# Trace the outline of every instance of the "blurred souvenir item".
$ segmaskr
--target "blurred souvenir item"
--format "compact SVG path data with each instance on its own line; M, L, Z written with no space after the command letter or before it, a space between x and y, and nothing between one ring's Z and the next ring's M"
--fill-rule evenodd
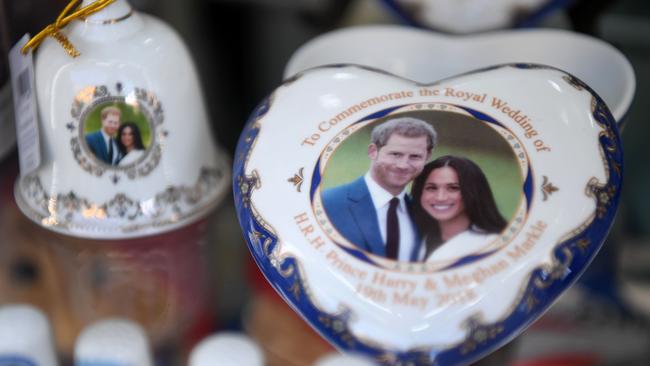
M516 365L558 365L562 359L585 359L584 365L646 365L650 357L650 324L641 317L602 297L596 296L579 283L562 295L549 311L518 338L517 359L522 360ZM648 262L644 261L646 268Z
M189 366L213 366L224 365L261 366L265 365L264 356L259 346L250 338L244 334L232 332L223 332L206 338L195 347L190 355L189 362Z
M79 336L75 345L74 362L76 366L111 366L115 365L146 366L153 366L150 348L146 335L140 326L131 321L123 319L107 319L88 326Z
M45 315L39 310L29 305L8 305L0 306L0 365L15 366L54 366L58 365L50 325Z
M234 170L235 200L240 222L252 254L262 272L281 296L330 342L343 351L364 354L380 364L465 365L482 358L507 343L541 315L577 279L600 249L614 218L621 190L622 148L616 123L602 99L579 78L555 68L537 64L506 64L475 71L430 84L416 83L376 69L338 64L297 73L265 99L254 112L239 141Z
M119 317L131 319L145 329L154 352L158 351L161 347L183 349L190 340L198 336L205 336L214 325L212 292L208 285L209 273L205 264L205 248L210 222L205 218L194 223L168 233L136 239L110 240L93 240L70 238L42 229L38 238L48 252L49 258L58 267L60 287L74 300L66 307L70 314L67 326L76 330L99 319L110 317Z
M375 363L365 358L360 356L348 355L337 353L331 353L319 359L313 366L374 366Z
M555 11L565 7L573 2L573 0L465 0L461 1L453 0L384 0L385 4L393 10L408 23L423 27L451 33L468 33L520 26L533 26L546 16Z
M0 181L0 201L5 203L0 212L0 231L3 235L0 251L0 293L4 301L32 303L46 311L53 328L58 352L65 357L72 357L75 339L85 326L100 319L111 317L127 318L135 321L146 330L154 352L161 352L166 360L187 354L192 343L208 334L215 326L214 302L215 294L207 264L211 247L204 244L219 241L213 232L214 220L213 215L167 233L140 238L116 240L91 240L65 236L34 225L18 210L12 198L12 187L15 180L16 162L12 159L2 164L4 175Z
M16 140L13 109L11 93L11 84L8 82L3 85L0 85L0 160L4 159L7 154L11 152L15 145L15 138Z
M187 49L176 33L160 20L134 11L126 0L84 0L79 9L72 1L55 23L33 38L26 50L36 49L35 73L41 136L41 165L33 172L23 172L15 188L16 200L25 215L46 228L69 235L101 239L129 238L162 233L188 224L207 214L222 198L228 184L228 169L224 154L215 146L197 76Z
M36 227L17 209L13 197L13 188L18 171L17 156L13 155L0 164L0 169L3 173L0 179L0 201L3 205L0 209L0 231L2 235L0 242L0 285L1 303L27 303L43 310L46 314L52 326L53 333L52 340L59 352L64 349L71 354L73 339L79 331L74 328L68 304L66 283L61 277L66 268L61 268L47 243L39 238L39 234L47 231Z
M334 31L320 36L304 45L293 54L285 69L285 79L307 69L327 64L354 63L384 70L402 77L423 83L428 83L472 70L509 62L538 63L554 66L575 75L593 88L605 101L620 127L632 102L636 84L634 71L626 57L610 44L598 39L569 31L545 29L494 32L486 35L468 36L449 36L401 26L361 26Z
M0 1L0 51L3 56L0 60L0 162L12 150L15 145L15 129L11 91L11 84L9 78L9 70L7 62L8 60L6 56L9 51L9 29L7 16L3 1Z
M243 314L243 326L245 330L263 349L267 366L290 366L311 365L318 359L331 352L335 352L334 348L328 343L279 297L275 290L266 282L254 263L250 263L251 285L255 287L255 291L250 300L248 305Z

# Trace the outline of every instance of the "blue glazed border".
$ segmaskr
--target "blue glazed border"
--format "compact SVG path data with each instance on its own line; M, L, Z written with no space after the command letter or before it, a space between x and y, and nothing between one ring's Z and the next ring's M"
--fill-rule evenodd
M37 364L31 360L19 355L0 355L0 366L37 366Z
M337 347L343 350L363 353L374 358L382 365L412 364L417 365L464 365L477 360L507 343L540 316L564 290L574 283L592 260L602 245L613 222L620 197L623 169L623 155L620 135L613 118L603 101L594 91L577 78L561 70L551 67L533 64L500 65L500 67L513 66L522 69L549 69L563 72L572 86L590 93L593 97L592 116L605 129L598 138L609 170L608 180L603 186L591 185L587 188L597 203L594 220L571 238L557 245L553 251L555 262L551 267L539 267L533 270L522 295L512 312L504 319L496 323L483 324L477 319L467 319L468 337L459 344L444 350L434 349L401 351L376 347L357 339L346 327L351 314L346 310L336 314L323 313L312 303L306 294L295 257L273 258L271 254L277 242L277 236L254 216L250 203L250 196L253 189L259 182L259 177L245 175L245 163L261 127L258 122L270 108L272 96L266 99L254 110L239 140L234 163L233 185L235 204L241 227L252 255L266 278L291 307L324 337ZM273 265L275 260L279 270Z
M510 26L504 26L503 29L516 28L532 28L538 26L541 21L552 13L568 7L573 4L576 0L552 0L547 3L524 18L516 21ZM431 30L443 33L455 34L430 25L426 25L416 20L400 5L394 0L382 0L382 2L388 9L392 13L405 24L417 28ZM469 33L480 33L484 31L475 31Z

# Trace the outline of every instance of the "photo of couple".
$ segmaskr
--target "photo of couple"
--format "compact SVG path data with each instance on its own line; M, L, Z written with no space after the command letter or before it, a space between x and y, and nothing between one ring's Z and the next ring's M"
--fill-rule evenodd
M445 155L432 156L438 149L439 134L432 124L411 116L400 116L386 119L379 124L371 123L370 144L366 142L367 152L367 170L352 180L341 184L324 184L321 197L325 213L336 230L347 240L361 249L376 255L399 261L421 262L431 260L434 256L449 258L470 255L497 237L506 228L512 209L506 217L500 211L487 178L480 166L470 159L447 147L443 148ZM500 150L508 150L508 143L497 141ZM511 167L510 158L500 158L507 162L505 167ZM485 139L485 133L482 129L481 136L475 136L478 140ZM496 140L503 140L496 132ZM455 136L462 141L464 136Z
M121 106L113 104L107 106L103 106L92 112L85 123L85 141L88 148L98 160L111 166L122 167L130 165L136 162L144 155L150 134L148 123L140 114L139 119L125 120L124 115L128 113L133 117L137 117L137 113L130 111L131 107L125 104Z

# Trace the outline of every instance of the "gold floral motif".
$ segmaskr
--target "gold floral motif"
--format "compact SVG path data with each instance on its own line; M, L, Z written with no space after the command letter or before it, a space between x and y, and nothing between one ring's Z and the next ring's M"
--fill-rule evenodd
M271 254L271 250L270 246L272 242L271 238L267 237L264 242L263 245L263 249L266 254L269 255Z
M318 320L324 328L333 331L334 334L350 348L356 347L357 342L354 336L350 332L347 327L346 321L340 318L341 317L327 315L321 314L323 315L319 315Z
M591 178L587 186L587 192L588 196L595 197L597 206L596 209L596 214L599 219L602 219L607 212L612 203L614 198L616 194L616 188L612 185L605 185L599 184L597 178Z
M293 183L293 185L297 188L297 192L301 193L301 186L304 181L303 172L304 168L302 167L301 167L296 175L295 173L294 176L288 179L288 182Z
M600 140L604 139L607 141L604 145L605 150L611 154L616 153L618 150L616 135L611 125L601 122L601 120L607 120L611 117L607 112L603 103L598 103L596 97L592 95L591 106L591 110L595 117L596 123L604 130L599 133ZM619 163L613 159L605 159L606 168L610 162L611 164L611 168L615 171L618 176L621 176L621 168Z
M562 76L562 79L577 90L579 91L583 91L584 89L584 85L582 82L571 75L566 75Z
M468 319L465 323L465 327L469 329L469 335L466 339L460 346L460 352L462 355L466 355L474 351L479 347L497 338L500 334L504 332L504 326L500 324L482 325L478 317L475 316Z
M585 238L581 239L576 242L576 246L579 248L582 253L585 253L591 244L591 241L588 239Z
M248 232L250 242L255 244L257 246L262 248L265 255L270 256L272 253L270 246L273 240L269 237L265 237L262 242L263 234L256 230L252 229Z
M103 175L106 170L104 167L95 164L89 159L85 156L87 155L82 152L81 142L80 144L79 138L75 137L70 140L73 156L82 169L95 176L99 177Z
M250 198L251 194L254 189L259 189L261 186L258 170L253 170L250 175L238 176L237 178L239 189L241 193L241 197L242 203L245 208L250 208Z
M393 353L385 352L376 357L375 360L382 364L385 364L395 366L437 366L438 362L430 358L428 354L424 354L420 353L414 358L402 361L403 360L398 360L397 356Z
M153 225L161 227L178 221L182 217L189 217L202 209L200 205L203 198L212 195L215 191L224 187L221 183L226 174L220 168L203 168L194 186L172 186L154 196L151 201L144 202L133 199L124 193L118 193L105 203L95 203L72 192L50 196L44 189L39 177L35 175L24 177L21 183L22 199L28 201L30 206L39 209L30 213L34 220L58 227L70 227L78 216L95 219L118 219L126 221L126 226L117 229L126 232L134 231L147 226L136 223L143 219L150 219L155 221L147 225Z
M300 300L301 292L301 288L299 282L296 281L290 288L289 291L293 296L295 299L299 301Z
M543 197L543 201L546 201L550 195L559 190L559 189L550 182L549 183L548 177L544 175L543 178L542 189Z
M295 271L295 267L294 265L290 265L285 269L283 270L280 268L281 266L278 261L278 265L276 267L278 268L279 272L284 278L288 278L292 275L293 275ZM296 281L294 285L299 283L300 282L299 279L296 279Z
M525 302L526 308L526 312L529 313L533 311L540 302L532 293L527 295Z
M249 240L254 243L258 246L260 246L261 242L260 238L261 239L263 235L258 231L254 229L252 229L248 232Z
M561 279L565 277L567 273L569 267L573 261L574 256L572 252L568 247L562 248L562 252L564 256L564 260L560 260L556 257L553 264L550 269L546 269L548 277L544 279L537 277L534 282L535 286L539 289L545 289L549 287L556 281Z
M377 361L382 364L388 364L393 365L397 362L397 358L395 354L390 352L385 352L376 357Z
M120 193L107 203L106 206L111 208L111 216L124 217L130 220L133 220L142 214L140 206L136 204L136 202L128 197L124 194Z

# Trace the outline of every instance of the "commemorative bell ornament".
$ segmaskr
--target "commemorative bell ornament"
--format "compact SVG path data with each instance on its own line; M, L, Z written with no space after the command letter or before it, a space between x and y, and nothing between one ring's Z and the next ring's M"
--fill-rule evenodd
M41 163L33 172L23 172L15 187L16 201L25 215L46 228L69 235L97 239L124 239L162 233L191 223L208 213L221 199L228 184L226 158L213 141L196 71L186 48L179 36L167 25L154 17L136 12L126 0L72 1L54 23L30 40L23 52L35 52L35 90L38 104Z

